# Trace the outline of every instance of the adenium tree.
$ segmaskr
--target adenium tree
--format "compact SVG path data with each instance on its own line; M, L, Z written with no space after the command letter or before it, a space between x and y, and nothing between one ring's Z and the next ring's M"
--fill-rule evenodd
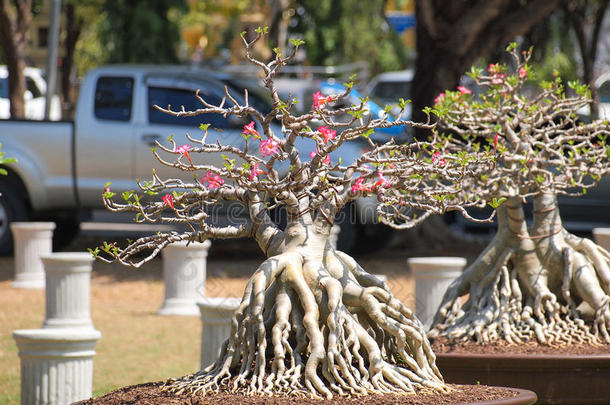
M606 142L610 129L608 122L596 121L586 124L579 121L575 112L588 102L589 93L587 87L576 83L567 83L575 95L567 95L561 79L541 83L541 89L526 95L526 82L533 76L528 62L532 50L518 54L513 43L508 49L512 57L512 65L490 64L487 70L472 68L471 75L483 92L477 98L466 88L445 92L437 98L433 111L440 116L440 125L453 145L459 145L466 151L490 150L497 156L494 169L480 177L468 188L498 210L497 234L480 255L448 289L435 317L429 338L443 336L455 341L474 340L481 343L504 342L517 343L531 341L549 345L578 343L596 344L603 340L610 342L608 331L610 324L610 254L590 240L573 235L563 227L556 198L558 194L579 196L595 185L608 170L610 149ZM587 305L594 311L593 326L586 324L580 311ZM531 226L526 222L524 202L533 201Z
M338 210L355 199L375 195L380 202L379 214L388 222L402 223L422 221L408 210L440 213L476 204L460 191L464 182L494 165L492 153L456 154L436 143L403 145L368 143L368 150L350 162L335 161L330 154L348 142L368 137L375 129L396 125L412 125L433 130L433 125L364 117L364 102L335 111L327 106L348 95L353 83L347 83L344 94L327 98L315 93L311 112L298 116L290 112L295 100L280 100L273 79L279 69L293 58L300 41L294 41L294 50L285 58L277 49L275 59L266 64L251 57L252 42L244 40L247 60L260 67L273 102L273 109L266 116L246 103L241 106L227 90L221 105L211 105L198 95L202 108L193 111L162 109L177 117L201 114L220 114L253 120L244 126L245 148L206 141L208 130L204 125L202 138L189 137L189 145L160 145L153 151L162 163L195 175L193 181L153 177L153 181L140 184L143 194L123 192L124 203L116 202L110 188L104 192L104 202L111 211L136 212L138 221L186 224L187 231L163 233L138 239L123 247L108 243L92 252L98 257L134 266L144 264L171 242L253 237L267 258L248 280L241 303L232 319L231 333L215 363L200 372L170 382L170 390L212 393L223 389L235 392L308 394L327 397L374 392L412 392L418 387L442 391L446 389L422 325L379 279L367 273L352 257L331 247L329 236ZM248 208L248 223L219 226L205 209L226 202L237 202ZM287 211L287 224L283 230L272 221L268 210L279 205ZM210 154L224 154L224 168L204 163ZM296 147L298 138L307 138L315 148L305 154ZM281 133L274 132L274 121L281 122ZM289 162L289 170L280 170L282 162ZM346 114L352 118L342 121L335 118ZM265 33L260 29L254 42Z

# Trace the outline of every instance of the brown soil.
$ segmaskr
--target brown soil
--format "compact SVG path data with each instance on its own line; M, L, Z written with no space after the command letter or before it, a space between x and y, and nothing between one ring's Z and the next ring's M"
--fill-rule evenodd
M441 353L464 354L518 354L575 355L610 354L610 344L605 344L594 346L576 343L566 346L547 346L532 342L521 344L509 344L505 342L487 345L479 344L473 341L467 342L452 342L445 338L439 338L431 340L433 351L438 354Z
M509 398L517 396L517 391L505 388L492 387L477 385L450 385L455 390L444 394L425 392L420 392L414 395L371 395L355 398L342 398L338 397L331 400L318 400L306 398L292 397L247 396L236 394L223 393L209 396L175 395L162 390L162 383L157 382L125 387L100 397L79 402L74 405L121 405L125 404L152 405L162 404L173 405L183 404L188 405L230 405L234 404L271 405L296 404L311 404L328 405L332 404L367 405L389 404L418 405L460 404Z

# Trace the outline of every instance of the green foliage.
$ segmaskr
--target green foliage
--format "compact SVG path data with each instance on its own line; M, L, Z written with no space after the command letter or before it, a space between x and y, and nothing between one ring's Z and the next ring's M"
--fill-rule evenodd
M293 34L299 34L303 35L309 61L312 65L335 65L362 60L370 62L373 72L402 69L406 65L407 57L405 47L394 30L388 26L384 14L385 0L362 1L358 0L297 0L297 4L304 12L295 14L296 26L293 30Z

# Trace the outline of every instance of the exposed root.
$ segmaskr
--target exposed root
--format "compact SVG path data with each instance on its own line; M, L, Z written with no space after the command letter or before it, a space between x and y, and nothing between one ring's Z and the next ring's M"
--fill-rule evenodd
M441 391L448 390L435 364L435 358L422 325L410 310L394 297L378 279L365 272L351 257L327 248L323 257L316 257L296 250L284 253L266 260L248 282L242 301L232 320L231 334L216 362L204 370L169 382L168 387L171 391L215 393L222 390L247 394L289 394L331 398L335 395L363 395L369 393L413 393L416 387Z
M483 344L488 344L501 339L511 344L517 344L534 340L541 344L556 346L577 343L597 346L603 340L610 344L610 313L610 253L589 240L572 235L563 229L555 199L551 193L535 198L534 223L530 232L526 227L520 202L511 201L504 210L498 212L499 224L498 233L492 242L476 261L449 288L436 315L429 337L443 336L456 341L474 340ZM587 326L577 308L583 301L594 310L593 327Z

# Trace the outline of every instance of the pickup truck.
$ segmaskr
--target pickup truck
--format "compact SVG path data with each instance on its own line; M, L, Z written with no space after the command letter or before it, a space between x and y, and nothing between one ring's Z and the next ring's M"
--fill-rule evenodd
M12 253L12 237L9 225L12 221L51 220L56 222L55 238L56 246L70 241L79 232L79 223L94 209L102 207L101 194L107 182L111 182L113 191L137 190L136 179L149 179L154 167L161 178L172 178L178 175L175 169L162 166L150 151L156 141L163 142L172 134L178 145L186 143L185 133L196 134L201 123L208 123L222 131L211 131L207 141L215 142L214 136L221 137L223 142L239 146L245 143L241 135L244 122L230 117L209 114L192 117L178 118L159 112L153 105L178 107L182 105L188 110L198 106L193 90L200 89L200 94L210 103L220 103L226 84L238 101L242 100L244 88L249 88L249 101L260 109L271 108L260 87L252 83L218 73L181 66L112 65L91 70L85 77L80 90L74 121L38 121L0 120L0 142L6 155L17 159L18 163L5 165L8 175L0 177L0 254ZM380 234L371 234L371 228L361 225L376 222L375 200L361 199L356 202L343 222L339 245L346 250L353 246L358 235L367 235L368 240L379 243ZM346 163L360 156L366 147L365 143L351 142L345 144L334 153ZM306 159L315 146L311 140L301 140L312 144L297 145ZM222 165L221 156L207 156L208 162Z

